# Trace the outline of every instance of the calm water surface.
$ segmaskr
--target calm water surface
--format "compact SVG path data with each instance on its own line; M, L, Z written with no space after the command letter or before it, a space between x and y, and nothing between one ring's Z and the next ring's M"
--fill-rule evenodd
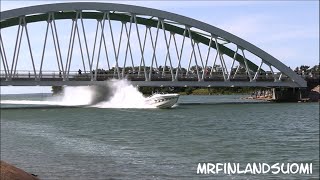
M31 173L37 174L42 179L196 179L201 178L220 179L318 179L319 173L319 103L244 103L249 100L241 100L239 96L182 96L179 100L179 105L173 109L110 109L88 108L64 108L4 109L9 106L2 105L1 114L1 159L9 162ZM223 163L232 162L244 164L249 163L285 163L289 162L306 163L313 163L313 175L274 175L270 173L262 175L197 175L196 170L199 162ZM2 99L41 99L41 97L7 97L3 96Z

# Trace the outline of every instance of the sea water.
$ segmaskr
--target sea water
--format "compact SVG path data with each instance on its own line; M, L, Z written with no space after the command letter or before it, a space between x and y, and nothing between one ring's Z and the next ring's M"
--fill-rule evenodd
M17 166L31 173L36 174L42 179L195 179L201 178L214 179L313 179L319 178L319 103L268 103L259 101L243 100L241 95L215 96L181 96L176 107L172 109L157 109L143 106L143 96L127 83L120 86L115 85L113 89L120 88L111 96L95 105L91 105L89 97L93 97L91 88L77 87L69 89L63 95L56 97L49 95L1 95L1 159ZM313 173L308 175L300 174L274 174L270 173L251 175L238 174L228 175L223 173L219 174L201 175L197 174L198 163L239 163L243 164L252 163L313 163ZM10 101L23 101L22 105L10 104ZM80 96L75 99L69 96ZM130 100L132 97L137 106ZM44 100L49 106L42 104Z

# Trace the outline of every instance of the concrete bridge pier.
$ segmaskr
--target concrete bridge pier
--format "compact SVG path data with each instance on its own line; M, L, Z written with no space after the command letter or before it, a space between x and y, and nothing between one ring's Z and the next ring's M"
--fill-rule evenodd
M278 102L296 102L302 100L303 98L307 96L307 90L304 88L272 88L272 94L273 92L272 100Z

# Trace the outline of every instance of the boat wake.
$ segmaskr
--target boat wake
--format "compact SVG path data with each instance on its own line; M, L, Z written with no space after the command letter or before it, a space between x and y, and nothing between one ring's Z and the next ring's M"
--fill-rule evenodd
M59 95L52 97L47 98L43 101L27 100L1 100L1 104L8 104L31 105L36 105L69 106L80 106L100 108L139 108L143 109L148 108L156 108L156 106L151 105L146 102L146 99L140 91L126 80L111 80L107 81L105 86L88 86L68 87L64 87L63 92Z
M107 101L102 101L93 105L92 106L92 107L103 108L137 108L141 109L150 108L157 108L147 103L146 104L146 99L141 92L128 81L126 80L112 80L108 82L108 88L109 86L111 91L110 93L112 94L108 99Z

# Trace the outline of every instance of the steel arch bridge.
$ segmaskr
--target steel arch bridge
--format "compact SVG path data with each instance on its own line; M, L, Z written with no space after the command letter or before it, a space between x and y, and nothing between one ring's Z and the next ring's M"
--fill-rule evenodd
M130 5L106 3L81 3L64 3L40 5L10 10L1 12L0 25L1 79L1 86L11 85L15 86L40 85L46 86L57 85L98 85L111 78L131 80L133 84L141 86L192 86L207 87L222 86L291 87L307 87L306 81L281 62L266 52L246 41L234 35L216 27L194 19L172 13L154 9Z

